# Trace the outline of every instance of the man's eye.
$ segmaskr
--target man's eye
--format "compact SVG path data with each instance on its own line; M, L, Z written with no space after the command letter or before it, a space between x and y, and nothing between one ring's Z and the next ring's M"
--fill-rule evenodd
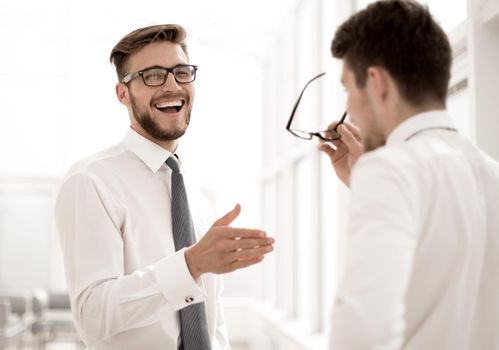
M149 72L145 74L145 78L148 79L156 80L157 79L162 79L162 78L164 75L164 73L160 72Z
M189 77L191 74L190 70L186 69L179 69L175 71L175 75L178 77Z

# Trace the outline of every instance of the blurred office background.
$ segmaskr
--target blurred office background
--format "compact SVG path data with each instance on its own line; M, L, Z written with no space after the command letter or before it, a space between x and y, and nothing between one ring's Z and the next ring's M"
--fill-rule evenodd
M220 210L224 212L238 201L244 210L234 225L265 228L276 240L275 252L260 265L225 276L225 309L233 350L293 350L320 349L325 346L329 315L338 275L349 193L336 178L327 159L318 153L316 142L296 139L285 131L285 125L298 94L308 79L324 70L329 72L305 97L295 121L304 130L322 129L344 112L345 94L339 82L340 64L331 58L329 48L336 27L350 15L370 2L359 0L183 0L104 1L28 0L0 0L0 122L0 347L63 349L81 348L68 316L64 273L53 218L53 206L58 184L70 165L82 157L119 142L130 124L126 110L117 100L114 93L115 73L108 60L110 50L121 37L137 27L160 23L179 23L188 29L191 62L199 66L192 122L181 146L183 160L204 185L215 189ZM499 160L499 100L496 96L499 77L499 0L429 0L425 2L449 35L454 57L448 104L448 109L462 133L470 137L495 158Z

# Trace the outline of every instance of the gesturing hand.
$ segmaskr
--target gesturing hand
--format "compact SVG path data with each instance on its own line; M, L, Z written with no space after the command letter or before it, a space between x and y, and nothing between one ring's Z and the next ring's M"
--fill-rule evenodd
M346 122L339 126L337 130L341 136L341 139L331 142L336 148L331 147L330 142L321 141L319 148L322 152L326 153L329 157L336 173L339 179L348 187L349 183L351 169L357 160L363 153L363 147L361 141L359 129L351 123ZM328 128L334 128L337 123L331 123Z
M185 256L188 267L194 279L198 279L201 274L209 272L220 274L229 272L255 264L263 260L265 254L271 252L273 248L274 239L267 237L265 232L255 229L240 228L228 227L241 212L241 208L238 203L234 208L225 215L216 221L204 237L195 244L186 249Z

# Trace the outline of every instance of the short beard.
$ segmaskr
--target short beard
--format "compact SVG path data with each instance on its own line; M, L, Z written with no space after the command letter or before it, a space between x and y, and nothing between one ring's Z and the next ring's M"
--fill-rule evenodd
M158 141L171 141L176 140L184 135L190 122L191 111L190 109L186 111L185 126L181 128L176 128L172 130L162 130L159 124L152 119L149 112L145 109L141 110L137 104L134 96L130 94L131 105L134 118L145 131L154 139ZM186 105L188 104L186 101Z
M378 136L375 135L370 137L366 139L363 145L364 151L366 153L374 150L380 147L385 145L386 141L382 138Z

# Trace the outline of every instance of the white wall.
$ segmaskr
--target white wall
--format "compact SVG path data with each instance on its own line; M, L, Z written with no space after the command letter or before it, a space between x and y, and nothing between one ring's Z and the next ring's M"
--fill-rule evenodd
M497 87L499 80L499 69L497 69L499 60L499 1L474 0L468 0L468 7L469 15L467 30L467 43L469 59L469 83L471 94L471 110L474 117L475 137L479 146L497 160L499 160L499 144L497 134L499 127L499 100L497 96Z

